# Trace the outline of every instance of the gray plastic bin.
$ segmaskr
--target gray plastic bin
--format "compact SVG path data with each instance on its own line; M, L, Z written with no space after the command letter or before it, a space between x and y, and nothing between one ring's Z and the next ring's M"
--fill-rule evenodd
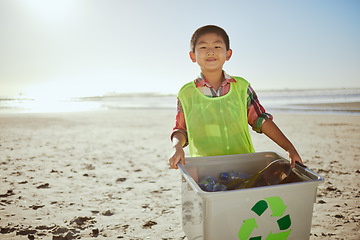
M285 239L302 240L309 239L314 204L316 197L317 186L324 181L323 177L306 168L297 165L294 170L304 181L300 182L221 192L204 192L196 183L205 176L212 176L217 177L222 172L226 172L234 169L253 174L261 170L268 164L276 159L285 158L274 152L260 152L258 153L206 157L186 158L185 166L178 164L180 170L182 174L182 223L184 232L189 240L230 240L234 239L247 240L270 240L274 239L279 240Z

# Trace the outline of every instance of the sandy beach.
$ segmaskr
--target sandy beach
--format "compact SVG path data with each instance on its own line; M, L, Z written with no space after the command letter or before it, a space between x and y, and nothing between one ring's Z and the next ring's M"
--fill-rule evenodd
M159 109L122 109L110 111L94 111L71 113L0 113L0 239L169 239L187 239L181 225L181 205L180 172L169 168L168 159L171 148L170 136L174 119L175 110ZM300 114L273 113L275 121L297 148L305 164L312 170L325 177L325 182L319 186L315 203L310 239L360 239L360 180L360 115ZM282 150L263 135L251 132L256 151L274 151L284 154Z

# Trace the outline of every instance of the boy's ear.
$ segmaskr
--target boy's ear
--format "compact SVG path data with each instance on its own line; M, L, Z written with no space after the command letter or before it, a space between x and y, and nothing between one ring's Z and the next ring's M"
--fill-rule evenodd
M230 59L232 55L232 51L230 48L226 53L226 61L230 60Z
M196 56L194 52L190 51L189 54L190 57L193 63L197 62L196 61Z

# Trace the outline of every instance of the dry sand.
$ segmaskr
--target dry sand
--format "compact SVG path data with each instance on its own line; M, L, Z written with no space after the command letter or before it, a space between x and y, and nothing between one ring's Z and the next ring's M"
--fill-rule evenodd
M169 169L168 161L171 145L169 138L173 124L174 111L168 110L125 110L74 113L20 114L0 114L0 239L91 239L95 238L100 239L187 239L181 227L181 195L179 171ZM325 177L325 183L319 186L314 211L313 221L310 239L360 239L360 194L359 189L360 161L360 116L342 115L296 115L274 114L275 121L296 146L306 164L311 169ZM251 133L256 151L271 151L284 152L263 135Z

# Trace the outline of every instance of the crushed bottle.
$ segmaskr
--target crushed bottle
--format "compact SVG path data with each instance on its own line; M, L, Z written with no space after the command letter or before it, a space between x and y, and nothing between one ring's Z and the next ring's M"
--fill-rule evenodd
M218 182L217 181L214 177L210 176L205 176L200 182L199 184L200 188L204 191L211 192L224 191L226 190L226 186Z
M247 179L251 177L252 176L248 174L241 171L230 170L232 171L224 172L220 173L220 179L227 183L229 183L239 179Z

